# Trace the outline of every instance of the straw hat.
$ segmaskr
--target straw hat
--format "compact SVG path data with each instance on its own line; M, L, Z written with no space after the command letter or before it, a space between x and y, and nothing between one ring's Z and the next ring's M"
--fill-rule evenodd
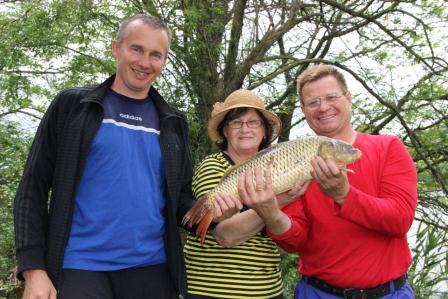
M211 117L208 122L208 134L213 143L222 142L222 138L218 132L218 127L226 115L231 109L243 107L253 108L256 109L262 113L272 127L273 131L271 142L277 138L280 132L281 126L281 121L275 113L267 110L263 101L258 95L249 90L240 89L233 92L226 98L224 102L216 102L213 107Z

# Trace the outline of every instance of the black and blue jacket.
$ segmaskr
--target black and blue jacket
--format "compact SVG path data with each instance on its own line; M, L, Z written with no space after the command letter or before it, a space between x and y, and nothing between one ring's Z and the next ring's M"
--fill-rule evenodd
M116 77L112 76L96 88L75 88L62 91L53 101L44 116L40 124L30 151L16 196L14 206L14 218L16 241L16 251L18 263L18 277L22 278L23 271L30 269L44 269L58 290L65 248L69 237L74 206L75 195L84 167L91 144L103 120L103 111L102 100ZM159 113L160 121L160 143L166 171L166 200L165 221L166 225L165 242L166 254L172 279L178 290L179 295L186 296L186 281L181 239L177 227L181 225L182 218L195 202L191 190L192 169L186 118L181 112L169 106L152 86L149 93Z

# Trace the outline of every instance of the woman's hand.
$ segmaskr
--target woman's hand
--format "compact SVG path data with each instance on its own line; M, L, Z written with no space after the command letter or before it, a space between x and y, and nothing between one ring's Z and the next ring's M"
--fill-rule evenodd
M219 192L216 196L214 216L213 221L216 222L220 222L231 217L242 209L243 205L239 199L233 196L223 193Z
M239 194L245 204L253 209L258 212L261 211L266 210L266 213L270 209L274 209L278 208L278 205L272 184L272 179L270 169L265 169L264 175L260 167L255 168L247 170L244 175L239 178L238 184L238 188Z
M271 173L269 168L263 172L260 168L248 169L239 179L238 184L238 189L240 197L246 205L254 210L262 219L268 229L275 234L279 234L287 231L291 225L291 222L288 216L282 212L274 192Z

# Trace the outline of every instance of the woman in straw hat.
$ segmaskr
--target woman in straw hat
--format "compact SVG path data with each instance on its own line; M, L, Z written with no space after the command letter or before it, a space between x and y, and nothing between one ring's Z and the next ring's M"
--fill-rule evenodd
M184 251L187 270L188 299L219 298L283 298L283 287L280 266L280 254L276 245L264 232L264 225L260 217L252 210L244 208L241 212L219 223L215 228L208 232L203 247L193 235L188 236ZM256 155L258 151L267 147L278 137L281 127L281 121L276 114L266 109L263 100L252 91L240 89L232 93L222 102L217 102L214 106L208 125L208 132L210 139L222 150L217 153L207 156L198 167L193 178L193 191L196 198L200 198L216 186L227 169L233 165L241 163ZM278 197L279 204L283 206L290 202L291 197L296 199L301 185L297 184L287 195Z

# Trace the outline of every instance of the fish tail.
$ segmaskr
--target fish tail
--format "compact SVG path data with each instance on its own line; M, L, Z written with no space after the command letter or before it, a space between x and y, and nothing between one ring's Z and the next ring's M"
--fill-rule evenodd
M200 221L196 231L196 240L199 236L201 240L200 241L201 246L202 246L205 240L206 233L214 217L214 213L212 210L208 210L201 218L199 221Z
M207 211L207 207L206 205L207 201L205 196L199 199L193 206L185 215L182 221L182 225L184 226L188 223L188 228L190 228L195 224L199 223L206 213Z

